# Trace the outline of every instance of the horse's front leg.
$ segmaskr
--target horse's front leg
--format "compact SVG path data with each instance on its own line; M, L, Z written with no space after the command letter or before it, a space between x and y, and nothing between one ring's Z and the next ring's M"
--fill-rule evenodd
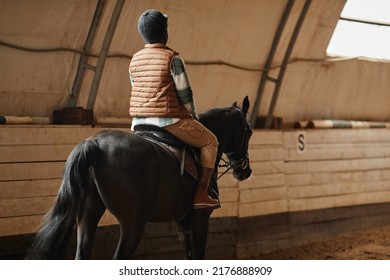
M209 221L212 210L204 209L200 209L195 211L194 209L191 221L191 241L192 255L192 259L204 259L207 241L209 226Z

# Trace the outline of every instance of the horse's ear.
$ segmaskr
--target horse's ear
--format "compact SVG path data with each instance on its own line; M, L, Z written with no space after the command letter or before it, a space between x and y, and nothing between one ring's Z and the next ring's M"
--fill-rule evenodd
M246 96L243 101L242 106L242 110L244 114L245 116L248 111L250 104L248 96Z
M238 107L237 102L234 102L232 105L232 107Z

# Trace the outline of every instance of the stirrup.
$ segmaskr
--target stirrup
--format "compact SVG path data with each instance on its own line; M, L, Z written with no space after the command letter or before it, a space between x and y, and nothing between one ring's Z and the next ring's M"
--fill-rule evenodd
M193 205L194 209L215 209L220 207L220 204L218 200L212 199L216 201L215 202L209 203L205 202L201 202L195 203Z
M215 209L220 208L220 207L219 203L215 204L198 203L196 204L194 204L194 209L198 210L199 209L203 209L208 210L208 209L212 210Z

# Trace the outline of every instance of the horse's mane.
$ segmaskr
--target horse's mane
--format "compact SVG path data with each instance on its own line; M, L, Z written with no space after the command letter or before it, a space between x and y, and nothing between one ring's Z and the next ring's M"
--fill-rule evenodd
M214 118L218 116L218 115L225 114L227 110L231 109L233 107L216 107L218 108L213 108L199 115L199 118L202 123L205 122L209 122L207 121L211 118Z

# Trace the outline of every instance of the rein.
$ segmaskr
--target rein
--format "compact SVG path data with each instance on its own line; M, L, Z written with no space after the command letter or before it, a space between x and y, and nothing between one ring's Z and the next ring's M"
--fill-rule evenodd
M239 166L243 169L247 168L248 164L249 164L248 153L247 153L245 157L241 159L236 161L230 160L226 160L222 158L219 160L221 160L225 163L223 164L218 164L218 168L226 168L226 169L222 174L217 177L217 181L231 169Z
M218 168L223 168L223 167L227 169L222 173L222 174L217 177L217 181L218 180L224 175L233 167L229 162L222 158L220 159L225 163L223 164L218 164Z
M249 164L248 153L247 153L245 157L241 159L236 161L230 160L226 160L222 158L219 160L221 160L225 163L223 164L218 164L218 168L226 168L226 169L222 174L217 177L217 181L231 169L239 166L243 169L247 168L248 164Z

